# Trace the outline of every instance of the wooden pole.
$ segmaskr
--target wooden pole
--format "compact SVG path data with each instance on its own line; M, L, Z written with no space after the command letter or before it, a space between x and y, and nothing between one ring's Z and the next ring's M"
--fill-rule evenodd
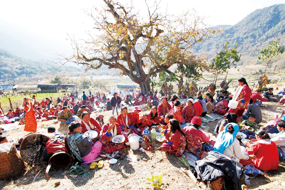
M1 102L0 103L0 109L1 109L3 114L4 114L4 110L2 109Z
M7 99L9 99L10 107L13 111L13 109L12 103L10 97Z

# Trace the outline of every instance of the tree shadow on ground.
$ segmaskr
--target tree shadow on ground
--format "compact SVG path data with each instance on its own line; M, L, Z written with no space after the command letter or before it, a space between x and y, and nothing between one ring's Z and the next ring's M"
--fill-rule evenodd
M130 163L126 158L123 160L117 160L119 161L115 164L113 165L110 165L110 168L115 171L120 173L121 174L123 178L128 178L128 177L125 173L131 174L135 172L135 170L132 165L132 163Z
M176 156L172 154L166 153L166 156L170 163L174 166L178 168L185 168L185 166Z
M50 179L58 179L59 181L63 179L68 179L77 187L79 187L85 185L89 180L93 178L95 174L95 170L90 170L89 167L91 165L81 165L83 169L84 173L85 174L79 175L68 173L69 169L62 169L56 170L52 168L49 173ZM17 178L12 179L4 181L3 183L3 187L8 184L13 183L17 185L15 186L29 186L29 188L32 188L33 183L44 180L44 181L48 182L50 180L45 176L45 172L46 166L45 165L41 166L34 167L28 170L24 175Z
M279 164L279 166L278 170L267 171L263 173L265 173L265 176L261 175L255 177L251 179L250 180L250 185L247 186L250 188L258 188L259 186L267 184L271 182L266 176L270 177L268 178L273 177L279 175L280 175L285 172L285 166L284 164L282 165Z

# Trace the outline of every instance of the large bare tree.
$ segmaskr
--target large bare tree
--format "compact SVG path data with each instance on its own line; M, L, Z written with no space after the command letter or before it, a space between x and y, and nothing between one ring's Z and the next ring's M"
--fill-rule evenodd
M176 64L184 64L191 55L191 47L195 44L209 37L217 31L205 27L203 20L194 13L192 14L189 12L175 16L159 13L159 3L156 2L150 6L145 1L145 8L147 14L140 15L141 11L137 11L133 5L123 5L121 2L112 0L103 0L105 6L101 9L95 9L87 14L94 20L94 29L97 33L90 33L87 39L81 40L71 39L74 46L74 54L68 61L84 65L91 69L98 69L103 65L107 65L109 69L119 69L121 74L129 76L132 81L140 85L141 92L147 94L150 90L150 77L167 69Z

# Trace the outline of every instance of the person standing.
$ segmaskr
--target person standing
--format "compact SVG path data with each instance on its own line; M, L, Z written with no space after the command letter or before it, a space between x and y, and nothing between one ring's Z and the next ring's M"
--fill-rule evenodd
M231 108L230 108L228 112L230 113L234 113L241 117L245 109L247 109L250 102L251 97L252 93L250 88L249 87L245 78L242 78L238 79L238 86L239 86L234 96L233 100L238 102L238 104L236 108L235 109ZM235 98L236 96L236 100Z
M87 97L84 90L83 92L82 99L82 101L83 99L82 104L85 105L87 100Z
M36 132L37 128L37 123L35 115L35 112L33 108L33 100L27 97L24 97L23 102L23 106L25 110L26 114L25 112L25 124L24 131L31 132Z
M115 94L114 92L114 95L111 100L112 112L113 116L114 114L115 108L118 116L118 109L120 109L121 99L116 92Z

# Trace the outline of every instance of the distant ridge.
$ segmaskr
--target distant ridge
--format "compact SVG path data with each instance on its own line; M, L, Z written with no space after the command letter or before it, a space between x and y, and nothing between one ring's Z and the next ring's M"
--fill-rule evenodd
M238 43L238 50L242 55L240 63L256 63L258 55L260 50L264 48L273 40L278 40L281 45L285 46L285 4L278 4L265 8L256 10L250 14L238 23L232 26L216 26L212 28L225 28L224 33L220 34L216 34L212 37L200 43L193 46L193 53L207 53L209 58L213 58L217 52L221 50L226 41L229 41L229 46L233 46Z

